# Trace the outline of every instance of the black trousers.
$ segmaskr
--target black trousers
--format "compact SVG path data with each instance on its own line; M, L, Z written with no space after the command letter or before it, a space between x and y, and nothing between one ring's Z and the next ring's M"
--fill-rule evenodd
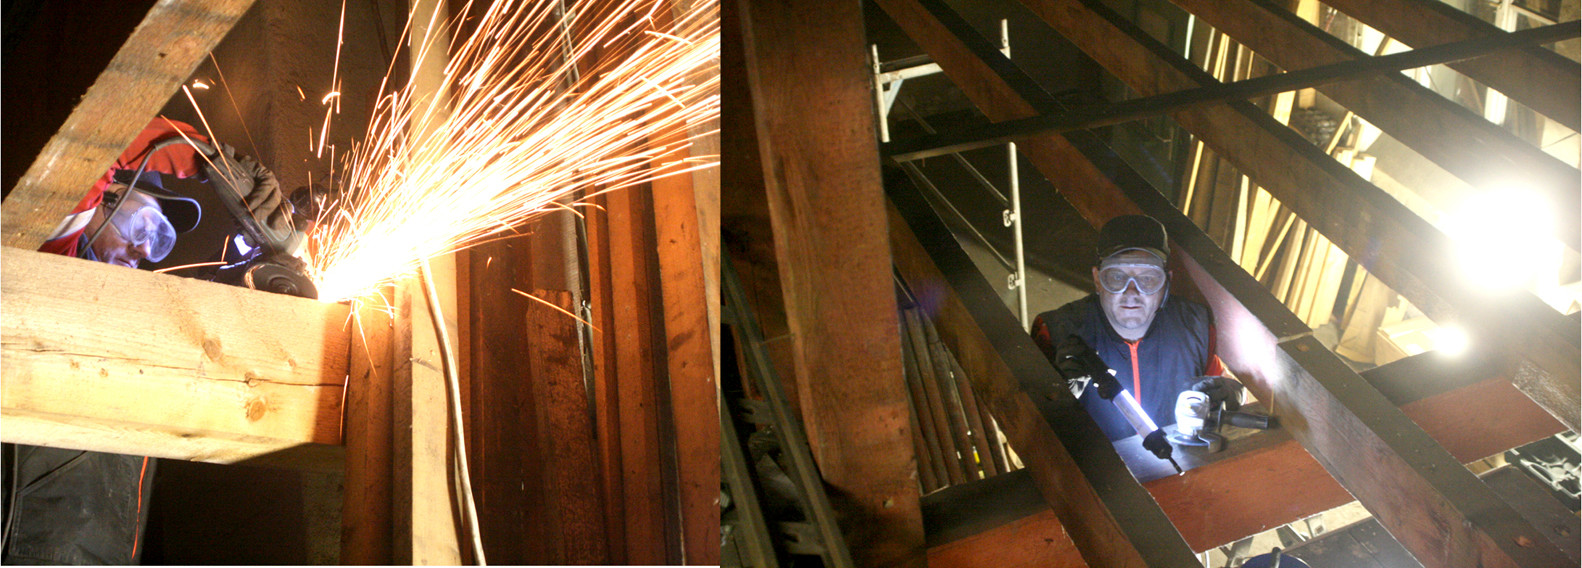
M5 469L4 517L7 531L2 563L19 564L125 565L139 562L156 459L144 457L24 445L7 445Z

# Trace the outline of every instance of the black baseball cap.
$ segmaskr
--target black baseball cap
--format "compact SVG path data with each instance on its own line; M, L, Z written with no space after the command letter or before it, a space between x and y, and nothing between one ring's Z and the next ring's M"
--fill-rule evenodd
M1130 250L1143 250L1156 256L1163 262L1167 261L1169 252L1168 240L1165 228L1160 222L1151 217L1143 215L1123 215L1110 220L1102 227L1096 248L1097 255L1100 262L1112 255Z
M135 190L153 198L160 204L162 212L177 233L185 233L195 228L201 219L201 207L196 200L167 190L163 187L162 177L158 172L144 171L137 179ZM136 172L132 170L116 170L113 175L113 181L120 184L131 185Z

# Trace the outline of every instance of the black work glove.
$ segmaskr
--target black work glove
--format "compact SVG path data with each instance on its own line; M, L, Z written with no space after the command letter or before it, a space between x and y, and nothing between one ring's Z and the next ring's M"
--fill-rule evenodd
M1110 400L1121 392L1121 385L1110 372L1109 368L1092 348L1090 347L1077 335L1069 335L1056 347L1057 366L1062 374L1070 380L1086 377L1092 382L1091 386L1102 399Z
M1195 380L1189 388L1189 390L1205 393L1209 398L1210 408L1220 408L1223 404L1223 409L1229 411L1237 411L1240 407L1240 395L1244 387L1240 382L1233 378L1217 376L1203 376Z
M1167 438L1163 429L1158 429L1143 438L1142 445L1144 448L1160 459L1166 459L1170 457L1173 449Z
M291 211L289 203L284 200L278 179L275 174L251 157L237 153L233 146L222 143L214 143L215 153L208 156L209 162L204 163L204 173L207 181L229 187L220 191L235 191L241 198L253 219L257 220L275 238L282 240L292 232Z

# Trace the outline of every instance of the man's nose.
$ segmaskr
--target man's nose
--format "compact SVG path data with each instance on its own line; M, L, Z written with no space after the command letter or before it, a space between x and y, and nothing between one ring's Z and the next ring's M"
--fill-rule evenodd
M128 249L129 256L130 256L139 261L148 258L151 254L151 243L146 242L141 244L129 244Z

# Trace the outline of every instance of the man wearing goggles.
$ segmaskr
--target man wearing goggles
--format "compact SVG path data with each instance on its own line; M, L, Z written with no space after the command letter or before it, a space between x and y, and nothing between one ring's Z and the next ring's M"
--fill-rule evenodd
M90 237L81 241L79 257L134 268L144 259L157 263L167 257L175 243L177 232L165 215L159 199L152 192L158 185L157 174L145 173L150 178L142 190L128 191L128 185L117 184L107 188L104 199L95 215L90 220L85 230ZM160 195L167 200L182 198Z
M1223 375L1223 368L1215 354L1212 312L1204 305L1169 296L1168 239L1163 225L1148 216L1131 215L1114 218L1101 229L1097 249L1097 263L1092 270L1096 293L1036 317L1031 334L1053 365L1076 353L1061 353L1073 344L1065 339L1075 334L1096 351L1105 364L1112 368L1121 387L1132 394L1146 414L1160 427L1174 423L1176 398L1204 375ZM1092 388L1082 394L1081 402L1112 441L1138 434L1131 424Z
M0 564L136 564L140 558L157 460L147 457L15 444L6 444L6 510ZM204 170L217 157L206 157L187 145L159 145L176 137L208 142L188 124L156 117L92 187L39 250L134 268L144 261L161 261L170 253L178 235L196 228L202 212L196 200L164 190L162 175L212 179ZM246 201L249 207L269 208L282 201L273 174L258 166L244 172L258 177Z

